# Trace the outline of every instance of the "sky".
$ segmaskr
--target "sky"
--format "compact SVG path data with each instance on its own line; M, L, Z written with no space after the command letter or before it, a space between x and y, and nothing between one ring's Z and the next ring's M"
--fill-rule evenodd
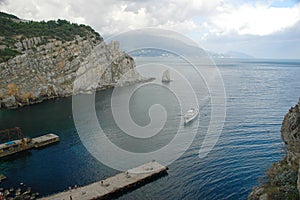
M161 28L178 32L192 39L200 45L204 49L219 53L225 53L229 51L233 51L242 52L258 58L275 58L300 59L300 0L191 0L0 0L0 11L10 13L24 19L35 20L66 19L72 22L87 24L91 26L105 38L127 31L148 27Z

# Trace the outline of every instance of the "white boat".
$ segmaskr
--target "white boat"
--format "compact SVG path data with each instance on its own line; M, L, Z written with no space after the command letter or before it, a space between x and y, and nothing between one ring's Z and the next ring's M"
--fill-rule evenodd
M194 120L199 114L199 110L195 108L191 108L191 110L190 108L184 116L184 123L185 125Z
M170 73L168 68L167 70L164 71L162 77L162 82L169 83L171 81L170 77Z

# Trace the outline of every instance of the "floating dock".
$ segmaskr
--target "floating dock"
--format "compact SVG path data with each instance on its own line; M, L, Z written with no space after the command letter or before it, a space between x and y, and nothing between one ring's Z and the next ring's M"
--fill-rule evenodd
M41 200L81 200L104 199L111 199L111 198L122 194L128 191L146 183L147 182L157 178L162 175L167 174L167 167L162 165L155 161L150 162L129 170L127 172L123 172L116 175L100 181L81 187L74 188L70 190L59 193L49 196L41 198Z
M2 144L0 144L0 158L10 155L27 150L35 148L40 148L54 143L59 142L59 136L51 133L49 134L38 137L30 139L31 138L24 138L7 142Z

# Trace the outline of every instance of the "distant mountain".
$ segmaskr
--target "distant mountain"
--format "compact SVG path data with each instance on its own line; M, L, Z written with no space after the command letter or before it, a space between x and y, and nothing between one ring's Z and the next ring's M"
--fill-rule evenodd
M171 31L159 29L141 29L143 30L131 31L117 36L111 39L120 41L120 49L125 51L133 56L144 56L149 57L177 55L187 57L191 56L202 57L208 54L194 42L188 38L177 33Z
M156 49L149 48L145 48L145 49L136 50L128 53L130 54L130 55L134 57L167 57L173 55L170 52Z
M200 47L194 42L190 39L180 34L171 31L159 29L143 29L139 30L131 31L121 34L107 40L115 40L120 41L120 49L135 57L163 57L172 56L197 57L205 57L208 55L214 58L252 58L254 57L241 52L231 51L224 53L218 53L207 51Z
M233 51L229 51L225 54L228 55L234 58L255 58L253 56L240 52Z
M253 56L240 52L233 51L229 51L225 53L223 53L209 52L210 56L213 58L236 58L247 59L254 58Z

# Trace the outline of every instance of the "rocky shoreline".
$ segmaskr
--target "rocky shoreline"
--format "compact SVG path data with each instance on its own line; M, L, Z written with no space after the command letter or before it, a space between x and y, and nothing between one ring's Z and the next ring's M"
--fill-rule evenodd
M31 188L25 185L24 183L20 183L18 188L14 188L12 187L8 188L0 187L0 199L3 200L7 199L7 200L11 199L12 200L33 200L38 198L39 197L39 193L37 192L33 192ZM1 183L0 185L1 187Z
M286 145L286 156L280 162L273 164L271 168L266 172L266 182L259 186L254 188L253 189L248 198L250 200L285 199L291 199L296 200L300 199L300 110L299 112L300 104L300 97L298 102L295 106L290 108L288 112L285 116L282 124L281 131L281 135L283 140Z

